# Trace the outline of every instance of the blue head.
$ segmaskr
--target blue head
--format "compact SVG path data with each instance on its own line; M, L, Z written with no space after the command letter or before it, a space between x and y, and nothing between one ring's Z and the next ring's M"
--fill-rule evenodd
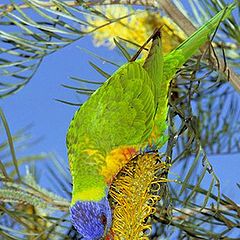
M77 201L70 209L71 219L72 223L75 228L84 238L84 240L96 240L100 239L107 233L111 226L112 221L111 210L107 198L103 198L102 200L97 202L95 201Z

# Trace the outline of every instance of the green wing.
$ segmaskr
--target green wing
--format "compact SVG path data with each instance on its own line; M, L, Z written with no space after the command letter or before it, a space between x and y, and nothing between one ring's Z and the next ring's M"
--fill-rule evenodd
M126 64L122 67L106 82L97 90L75 115L71 123L77 131L73 137L69 128L67 139L74 139L81 141L83 136L86 135L90 138L93 138L90 143L82 147L87 148L91 145L101 147L102 152L108 153L113 147L124 145L133 145L138 144L147 139L146 131L152 128L152 121L154 112L153 93L152 94L153 84L147 73L140 64L134 62Z
M135 145L139 147L143 145L147 140L153 126L153 118L155 110L153 91L153 84L147 73L139 63L131 62L121 67L108 81L103 84L76 113L70 125L67 136L68 156L69 156L70 168L73 178L73 200L74 194L91 188L98 187L103 188L104 180L99 174L102 168L105 164L104 160L106 156L112 149L123 146Z

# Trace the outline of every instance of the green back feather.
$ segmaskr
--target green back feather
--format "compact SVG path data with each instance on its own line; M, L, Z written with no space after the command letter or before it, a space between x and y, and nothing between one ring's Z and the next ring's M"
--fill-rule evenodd
M76 113L70 125L67 136L68 155L70 164L70 168L73 179L73 195L92 187L92 186L105 188L107 186L103 184L103 177L100 176L101 168L106 164L104 160L107 154L112 150L118 147L135 145L139 148L145 144L153 126L154 105L153 84L147 73L139 63L133 62L124 65L109 78L89 99ZM90 155L89 149L97 152Z

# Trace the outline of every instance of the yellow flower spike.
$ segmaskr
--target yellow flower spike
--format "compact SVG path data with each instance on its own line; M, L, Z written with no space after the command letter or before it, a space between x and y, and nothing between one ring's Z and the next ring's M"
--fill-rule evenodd
M107 25L96 30L94 29L108 23L109 21L102 17L96 15L91 17L87 16L86 19L90 25L82 29L87 32L92 32L92 35L95 46L101 46L103 45L113 49L115 46L113 39L117 37L120 37L129 41L138 44L140 47L145 41L152 33L154 29L160 26L164 26L161 31L162 32L163 52L168 53L186 38L185 34L172 22L170 18L160 16L160 14L156 12L151 12L139 10L135 10L132 8L120 5L116 5L112 6L111 5L107 6L99 6L95 8L101 12L110 20L117 19L129 15L129 16L120 20ZM130 43L126 42L126 46L132 49L136 49L137 47Z
M113 210L113 223L111 231L114 236L114 240L126 239L139 240L148 239L146 232L150 233L151 229L150 221L147 221L150 216L156 212L155 205L160 199L158 193L160 188L160 184L164 180L159 180L157 176L159 172L165 165L159 161L159 154L145 154L143 155L138 155L124 167L113 182L110 189L110 193L109 193L113 200L112 206Z

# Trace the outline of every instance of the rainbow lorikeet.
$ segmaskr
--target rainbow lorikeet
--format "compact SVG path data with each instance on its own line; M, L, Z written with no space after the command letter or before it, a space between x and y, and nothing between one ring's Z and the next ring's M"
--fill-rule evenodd
M69 163L73 182L72 198L70 210L72 223L78 232L87 240L99 239L105 235L111 226L112 219L110 206L108 200L108 189L113 179L116 175L127 162L142 149L149 147L161 148L165 141L164 133L167 127L166 122L168 107L168 89L169 83L176 73L179 68L209 39L209 35L215 30L221 20L225 19L235 6L231 5L216 15L194 33L174 50L163 57L162 50L160 29L158 29L151 37L152 45L146 60L135 60L135 58L121 67L97 90L90 97L75 114L71 122L67 135L67 143Z

